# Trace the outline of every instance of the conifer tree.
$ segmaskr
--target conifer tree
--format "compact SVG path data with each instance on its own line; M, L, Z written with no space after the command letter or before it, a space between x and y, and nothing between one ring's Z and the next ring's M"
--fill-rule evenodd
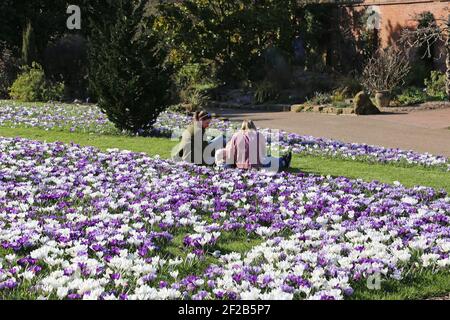
M26 65L31 66L34 61L35 63L36 59L36 47L34 31L33 27L30 21L29 20L23 32L22 43L22 60L24 65Z
M170 82L168 71L161 66L165 58L164 52L158 48L158 40L152 29L154 19L145 15L145 9L148 1L140 0L116 0L103 2L100 13L91 17L90 22L91 33L89 39L90 80L91 86L98 99L98 105L118 129L135 133L151 129L158 116L166 107L168 103Z

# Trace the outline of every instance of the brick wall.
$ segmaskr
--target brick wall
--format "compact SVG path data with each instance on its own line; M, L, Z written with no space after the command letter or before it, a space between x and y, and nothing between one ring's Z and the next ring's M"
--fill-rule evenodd
M375 5L379 7L381 18L381 28L380 32L381 42L383 46L388 46L398 38L399 32L403 27L414 27L415 25L413 17L418 14L427 11L431 12L435 18L441 18L449 15L449 1L410 1L406 0L404 1L394 0L390 1L386 0L380 0L378 1L375 0L371 1L365 1L370 5Z
M414 16L423 12L429 11L433 14L435 18L443 18L447 19L450 14L450 0L375 0L365 0L363 3L354 5L347 6L346 9L350 14L354 10L359 11L366 10L370 5L377 9L381 17L379 35L382 47L386 47L396 42L402 29L406 27L415 27L416 25L413 19ZM442 50L442 48L438 48L437 50Z

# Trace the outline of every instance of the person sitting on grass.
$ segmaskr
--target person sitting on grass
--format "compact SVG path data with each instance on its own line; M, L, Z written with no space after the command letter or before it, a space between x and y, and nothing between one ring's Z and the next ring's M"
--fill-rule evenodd
M216 149L223 148L226 144L226 138L223 136L219 136L212 141L208 141L206 131L210 125L212 118L210 114L205 111L195 112L192 124L187 127L183 133L180 144L176 147L175 151L172 155L173 160L183 161L199 165L214 165L215 161L214 155Z
M230 141L227 145L225 149L219 150L216 154L216 163L222 161L226 167L230 168L234 167L245 170L254 169L268 169L271 171L281 171L290 167L292 156L291 152L281 158L269 157L266 154L266 146L267 142L265 136L258 131L253 121L249 120L245 120L242 125L241 130L234 134Z

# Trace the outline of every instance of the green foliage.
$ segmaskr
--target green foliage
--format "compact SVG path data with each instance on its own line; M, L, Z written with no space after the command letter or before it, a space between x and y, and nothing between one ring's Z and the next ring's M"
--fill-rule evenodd
M210 65L213 63L189 63L182 66L178 71L175 76L175 85L180 89L185 89L194 86L213 82L212 77L214 73L213 67Z
M158 116L168 105L170 82L170 72L161 66L165 58L165 52L158 47L158 39L152 28L154 18L145 16L145 7L148 1L138 0L131 1L121 0L107 2L101 9L108 14L95 16L90 19L91 34L90 39L90 76L91 86L98 97L98 105L119 130L126 130L134 133L151 129Z
M338 96L336 97L340 97L344 98L341 101L345 99L352 98L354 98L357 93L363 90L363 87L361 83L358 78L352 77L346 77L339 80L338 81L338 87L334 92L334 94Z
M396 98L398 102L402 105L411 105L418 104L426 102L429 98L426 92L422 89L415 87L409 87L405 89Z
M195 83L199 83L202 79L203 74L201 69L201 65L198 63L193 63L191 64L187 64L180 68L177 74L176 75L175 84L180 88L186 88Z
M184 111L191 112L198 111L203 109L206 107L210 100L207 94L206 94L201 90L193 88L192 88L184 90L181 94L181 97L183 101Z
M400 105L411 105L423 103L427 101L434 100L445 100L447 96L445 90L445 75L441 72L436 71L432 71L429 79L425 79L426 89L422 89L417 87L412 86L405 89L401 91L401 93L397 95L396 99Z
M204 62L202 63L197 63L187 64L181 67L175 75L174 78L174 82L179 98L184 106L182 110L190 112L204 108L209 101L208 92L211 89L217 87L214 78L214 67L212 62Z
M263 71L260 76L264 76L265 80L275 83L281 88L289 88L292 83L292 71L291 66L289 61L289 57L286 53L279 49L275 47L270 47L265 51L263 55L264 61L263 65L261 69Z
M43 71L41 67L37 64L33 64L31 68L24 69L24 70L18 77L15 81L10 89L10 96L14 99L21 101L33 102L36 101L42 101L42 95L43 89L45 85L45 76Z
M46 0L35 0L31 1L25 0L2 0L0 3L0 19L2 26L0 29L0 38L6 41L10 47L14 47L21 48L22 46L24 32L30 22L31 26L32 24L37 56L32 57L34 61L41 62L41 55L49 42L60 37L63 33L67 32L66 22L67 16L65 13L69 4L76 4L83 8L83 19L85 16L85 9L88 2L94 2L94 0L60 0L56 1ZM82 31L86 30L83 27Z
M42 68L39 64L33 62L31 67L25 67L22 72L14 82L10 89L9 93L12 98L20 101L31 102L58 100L62 100L64 93L64 85L61 83L57 83L53 84L47 81L46 80L44 72Z
M65 87L64 83L60 82L57 82L49 84L50 83L46 82L47 84L44 86L42 94L43 99L41 99L45 102L46 101L60 101L63 99L65 92Z
M307 97L313 97L316 92L328 92L332 90L337 87L335 80L330 76L326 74L322 74L313 72L305 72L304 76L294 79L295 83L295 87L300 91Z
M425 84L425 80L429 77L432 70L432 67L421 59L417 59L412 63L411 68L411 70L409 74L405 80L405 84L407 85L419 87L423 87Z
M330 57L327 54L327 48L330 43L332 37L337 35L336 34L332 35L330 32L333 21L329 6L317 5L311 5L305 7L298 11L298 19L300 22L300 33L305 43L307 53L306 58L306 65L309 70L320 72L326 71L325 70L327 62L326 59Z
M332 95L331 98L331 99L333 103L344 102L346 98L346 97L343 91L341 90L335 90Z
M30 21L28 21L28 22L25 29L23 33L22 52L22 60L25 65L31 66L34 61L36 61L37 50L36 47L34 31L33 27Z
M15 79L19 70L19 65L17 60L14 56L12 51L7 48L1 48L3 46L0 46L0 94L0 98L7 98L9 94L8 92L10 87Z
M49 45L45 51L44 58L44 67L47 77L54 81L64 82L66 90L66 95L68 99L84 99L87 97L88 85L88 81L87 68L88 64L87 55L87 42L85 38L79 35L67 35L57 40L53 44Z
M254 95L254 99L257 104L262 104L271 101L275 100L279 97L280 93L280 89L278 85L272 82L273 81L264 80L264 81L257 83L255 89Z
M87 82L86 78L79 81L73 77L66 81L69 71L78 78L80 73L86 71L87 62L81 68L75 59L70 59L78 52L76 48L47 56L47 50L52 49L60 44L59 40L67 35L85 35L90 31L85 22L91 13L89 9L95 2L101 2L97 0L60 0L56 1L46 0L1 0L0 5L0 20L2 24L0 31L0 38L6 42L9 48L17 48L17 56L21 59L20 63L30 66L33 61L40 63L43 67L48 78L53 81L64 81L66 88L66 93L69 97L76 98L85 97L85 94L75 87L75 81L86 90ZM75 32L69 31L66 26L67 16L66 11L69 5L79 5L82 9L82 29ZM59 77L62 73L66 78Z
M432 97L436 98L440 100L444 100L447 98L446 89L446 77L444 73L437 71L432 71L431 74L430 78L429 78L425 80L426 90L427 94Z
M327 93L316 92L314 96L309 102L310 104L317 105L323 105L330 104L332 101L332 97Z
M268 0L260 1L238 0L212 0L208 1L200 0L185 0L187 1L162 3L159 8L161 13L154 26L165 38L171 53L172 61L181 64L192 62L197 62L204 58L217 62L219 78L225 81L254 79L260 69L262 56L266 49L273 46L289 52L291 48L295 25L294 21L295 11L298 5L295 0Z

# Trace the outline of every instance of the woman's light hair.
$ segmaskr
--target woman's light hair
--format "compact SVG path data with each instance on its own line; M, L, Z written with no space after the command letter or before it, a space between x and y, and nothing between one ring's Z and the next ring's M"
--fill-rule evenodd
M242 125L241 129L244 131L257 130L257 128L253 121L251 120L244 120L242 124Z

